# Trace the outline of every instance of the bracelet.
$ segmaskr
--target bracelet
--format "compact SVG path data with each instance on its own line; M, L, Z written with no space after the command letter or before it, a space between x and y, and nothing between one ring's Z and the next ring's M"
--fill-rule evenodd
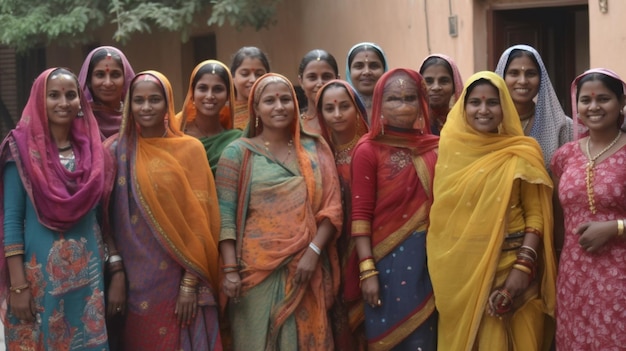
M372 259L374 258L369 258L359 263L359 270L361 273L376 269L374 260Z
M180 291L186 292L189 293L197 293L197 289L195 288L188 287L183 285L180 286Z
M224 273L239 272L240 270L241 269L237 266L235 267L227 267L222 270Z
M624 220L622 219L618 219L617 222L617 237L622 237L624 233Z
M503 314L509 312L512 306L513 299L512 298L511 294L506 289L502 288L502 289L497 290L497 294L503 297L503 301L499 304L495 306L495 312L498 314Z
M308 247L312 249L317 255L321 255L321 249L312 241L311 240Z
M518 252L518 254L529 254L530 257L535 261L538 257L537 251L533 248L529 246L523 245L525 246L521 246Z
M186 286L193 287L194 287L198 285L198 281L197 279L187 278L183 278L181 284Z
M233 264L223 264L221 267L222 269L227 268L239 268L239 265L235 263Z
M360 279L359 286L361 286L361 282L367 279L375 276L379 274L379 272L375 270L366 273L360 276L359 279Z
M523 265L518 264L514 264L513 267L513 269L516 269L525 273L529 275L530 276L532 276L532 272L531 268L529 268Z
M18 294L21 294L22 292L30 287L28 283L25 283L25 284L15 287L12 286L8 289L12 292L14 292Z
M117 262L122 261L122 257L121 256L116 254L117 255L113 255L109 256L109 258L108 263L111 264Z

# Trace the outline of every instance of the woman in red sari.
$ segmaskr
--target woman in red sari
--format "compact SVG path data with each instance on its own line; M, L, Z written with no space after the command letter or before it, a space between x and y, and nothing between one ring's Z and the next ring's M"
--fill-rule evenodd
M346 277L346 286L351 279L359 279L365 305L365 327L369 350L412 349L435 350L437 318L431 284L426 263L425 245L429 211L432 203L432 185L438 137L430 135L426 90L422 77L415 71L408 69L396 69L382 75L374 90L371 130L358 143L352 159L352 232L359 258L359 277Z
M350 231L351 196L350 187L350 169L353 152L357 142L368 130L366 110L358 95L352 86L343 80L332 80L320 88L317 97L317 120L319 120L322 135L331 147L335 157L335 162L340 181L344 214L344 223L337 244L342 270L342 284L331 314L336 350L366 350L366 345L363 322L364 318L361 294L358 284L352 284L350 290L345 290L344 284L346 277L354 277L358 269L358 259Z

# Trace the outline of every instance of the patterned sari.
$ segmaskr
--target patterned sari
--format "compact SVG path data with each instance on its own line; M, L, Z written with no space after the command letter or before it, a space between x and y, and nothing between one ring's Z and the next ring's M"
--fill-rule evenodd
M225 83L228 90L228 102L220 112L220 123L224 129L220 134L199 138L205 149L208 160L214 176L217 168L217 164L224 148L231 142L241 136L241 130L233 128L235 118L233 105L235 101L234 87L232 83L232 77L229 68L219 61L213 60L206 60L197 65L191 74L189 87L182 111L177 114L176 119L181 124L180 129L185 131L186 124L197 118L197 111L194 105L193 95L194 93L193 81L200 69L208 65L219 65L226 71L229 81Z
M351 237L350 217L351 213L351 192L350 188L351 178L350 168L354 149L360 137L368 132L367 115L365 108L353 87L343 80L332 80L319 89L317 96L317 116L321 129L321 134L330 146L335 155L335 163L339 177L344 215L344 220L341 234L337 242L337 247L341 264L342 284L331 314L336 350L346 350L365 349L364 332L364 314L360 291L345 294L343 283L347 276L353 277L358 270L358 258L354 243ZM346 144L339 144L334 141L332 130L327 124L322 113L321 99L327 88L338 85L343 86L350 98L357 112L357 120L354 132L354 138Z
M234 141L224 151L217 170L217 183L222 221L221 240L235 240L237 257L242 281L241 295L238 301L228 301L227 309L232 329L235 350L333 350L333 341L327 314L337 292L339 281L339 266L334 238L324 248L318 264L310 280L305 284L294 284L294 277L299 262L317 232L318 224L327 218L339 232L342 216L339 186L330 149L323 139L302 133L298 121L296 95L290 82L280 75L269 73L255 81L250 99L250 123L245 137ZM290 88L295 107L291 128L297 161L284 163L276 159L269 151L250 140L263 128L261 121L256 126L256 115L253 108L254 96L267 84L287 84Z
M119 137L107 140L117 159L117 176L112 209L113 227L117 246L124 260L129 284L127 315L123 337L125 350L221 350L216 297L218 262L217 239L220 226L215 185L203 148L197 139L182 134L175 123L168 123L165 137L141 138L129 104L126 105ZM184 271L193 274L199 281L197 313L190 326L181 327L174 312ZM167 79L158 72L147 71L140 74L154 76L164 87L168 109L167 118L174 116L172 90Z
M77 116L72 123L70 131L74 161L62 165L56 144L51 137L46 109L46 87L48 78L55 69L47 69L35 81L18 127L11 131L1 145L0 173L3 185L0 189L0 213L3 224L0 230L0 285L1 317L4 325L7 350L108 350L107 331L105 324L104 253L100 226L98 222L99 204L108 196L107 179L112 178L112 165L106 157L101 143L96 119L89 109L84 110L84 117ZM7 307L10 284L7 257L23 255L25 276L35 303L36 321L31 323L18 320ZM79 93L81 105L87 105L83 95Z
M468 124L465 111L465 90L451 111L442 131L434 185L434 201L431 211L428 244L428 260L439 317L439 330L438 347L443 350L540 350L549 348L552 335L555 298L555 260L552 239L552 183L544 167L540 147L534 139L524 136L518 116L504 81L493 72L479 72L470 77L467 86L480 79L488 80L498 89L503 118L498 133L479 133ZM489 296L494 289L502 287L515 261L520 242L515 242L513 233L524 233L525 227L533 227L543 233L542 245L538 248L537 275L522 295L514 297L512 310L499 318L489 315L486 310Z
M381 306L373 307L365 303L365 327L369 350L390 350L396 347L400 348L432 350L436 349L436 320L435 305L426 260L426 232L432 197L432 185L438 137L430 135L428 124L428 104L423 80L417 72L407 69L394 69L384 74L377 83L373 97L372 127L369 133L362 137L353 153L351 168L352 172L352 237L370 236L379 281ZM411 129L392 128L381 114L385 85L397 75L407 76L417 84L420 114L416 119ZM345 295L355 296L360 293L358 268L345 279Z

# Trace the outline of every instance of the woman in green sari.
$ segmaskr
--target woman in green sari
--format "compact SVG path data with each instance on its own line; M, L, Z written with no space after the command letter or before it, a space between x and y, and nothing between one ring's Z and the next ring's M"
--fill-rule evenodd
M217 60L206 60L197 65L192 72L188 90L182 111L177 114L177 120L185 134L198 138L202 143L206 151L213 175L215 175L218 161L224 148L232 141L240 137L242 132L237 129L233 129L234 117L234 89L232 76L227 66Z

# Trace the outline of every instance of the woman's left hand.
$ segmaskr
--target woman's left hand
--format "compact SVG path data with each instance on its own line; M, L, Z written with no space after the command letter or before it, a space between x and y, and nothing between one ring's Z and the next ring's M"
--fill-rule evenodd
M488 313L493 316L497 316L499 315L496 311L496 307L500 305L503 301L504 297L502 294L498 294L498 290L503 289L509 293L512 299L510 302L512 305L512 300L521 295L527 289L530 284L530 280L528 274L517 269L512 268L508 275L504 284L501 288L496 290L490 295L488 303Z
M295 284L303 284L308 282L311 278L316 268L319 259L319 255L309 248L308 247L303 255L298 264L295 275L294 280Z
M589 253L595 252L605 245L606 242L611 238L617 234L617 225L616 221L607 221L603 222L589 222L581 224L576 230L575 233L579 235L579 244L583 250Z
M176 304L175 313L177 316L177 320L181 327L185 327L190 325L194 317L195 319L197 308L197 293L180 290L179 291Z
M108 288L107 295L107 316L110 317L114 316L117 314L125 314L126 298L126 287L125 276L124 271L118 271L112 275L110 283Z

